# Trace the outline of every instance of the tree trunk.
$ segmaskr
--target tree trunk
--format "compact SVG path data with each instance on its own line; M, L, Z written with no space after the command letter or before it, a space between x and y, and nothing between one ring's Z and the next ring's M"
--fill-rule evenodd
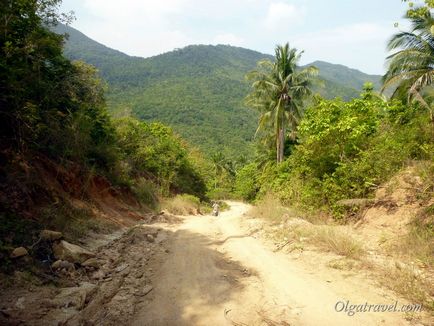
M279 130L276 135L276 158L277 164L281 163L279 162L280 146L280 135Z
M285 136L285 132L284 128L280 128L277 137L277 143L276 147L277 157L277 162L278 164L282 162L283 162L284 156L284 147L285 139L284 134Z

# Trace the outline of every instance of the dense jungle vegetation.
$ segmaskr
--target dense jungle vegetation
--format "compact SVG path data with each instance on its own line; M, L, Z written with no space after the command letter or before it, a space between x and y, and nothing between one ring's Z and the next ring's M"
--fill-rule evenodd
M388 70L384 77L382 90L392 94L391 99L375 91L372 83L366 83L357 98L347 101L338 98L329 100L312 95L308 74L297 69L297 50L280 46L276 48L276 62L261 62L257 71L253 72L252 92L247 99L251 106L256 108L261 116L259 128L264 132L259 134L265 150L254 162L248 164L236 173L235 192L244 199L254 200L271 191L284 203L310 210L322 209L332 213L338 218L344 216L343 208L337 204L340 199L369 197L379 185L387 180L400 169L414 161L425 162L420 175L429 186L424 191L424 196L432 197L434 173L434 150L433 87L434 51L432 2L427 1L424 7L411 6L406 16L411 24L410 30L396 33L387 44L392 54L387 58Z
M59 33L68 35L64 52L67 57L74 60L81 60L91 64L98 68L101 75L108 83L107 98L108 109L115 116L131 115L147 121L159 121L169 125L186 140L209 156L221 151L226 158L239 162L245 157L251 159L254 155L254 135L258 115L256 111L248 109L243 100L249 90L249 85L244 76L256 66L257 62L263 59L273 60L273 56L242 48L225 45L194 45L146 59L130 56L104 46L90 39L78 31L68 26L58 25L54 30ZM311 64L319 67L319 82L314 85L314 91L329 99L340 97L347 100L358 96L364 83L370 80L379 91L381 76L369 75L344 66L317 61Z
M71 18L57 13L60 0L11 0L1 2L0 7L0 91L0 249L9 248L6 243L18 242L18 237L30 236L29 229L46 218L50 224L54 219L66 221L90 213L71 208L71 198L86 199L89 182L102 179L110 188L121 190L148 207L156 207L159 197L179 193L187 193L205 200L206 194L206 184L193 157L194 151L167 126L160 123L145 123L132 118L116 120L108 115L105 99L106 84L99 77L95 68L81 61L71 61L63 55L64 38L47 28Z

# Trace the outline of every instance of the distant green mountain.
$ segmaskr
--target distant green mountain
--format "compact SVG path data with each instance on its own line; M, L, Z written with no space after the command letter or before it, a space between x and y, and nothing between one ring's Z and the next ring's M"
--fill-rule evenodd
M250 89L245 80L246 73L255 68L257 61L264 59L273 59L272 56L243 48L224 45L193 45L149 58L133 57L107 47L89 38L80 32L70 27L58 25L55 32L69 35L64 51L67 57L74 60L82 60L96 66L109 85L107 98L110 111L115 116L131 114L147 121L158 120L170 125L184 138L190 143L200 148L206 153L221 151L233 158L243 155L250 156L252 152L251 144L257 123L257 113L243 105L243 100ZM318 61L314 63L320 70L320 77L324 82L325 87L316 91L327 98L340 97L347 99L358 96L364 81L371 81L378 85L380 76L371 76L347 67Z
M362 88L364 83L368 81L372 82L378 91L381 87L381 75L372 75L366 74L358 70L350 68L346 66L338 64L332 64L327 62L321 61L316 61L309 64L316 66L320 71L320 75L328 82L339 86L349 90L355 90L359 93ZM327 90L327 87L324 88Z

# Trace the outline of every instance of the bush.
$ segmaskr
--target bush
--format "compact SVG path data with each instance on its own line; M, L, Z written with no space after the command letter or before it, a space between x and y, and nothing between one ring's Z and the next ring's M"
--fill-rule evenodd
M228 188L216 188L209 190L207 193L207 197L212 200L223 200L232 199L234 196L232 189Z
M175 197L167 199L162 202L162 208L166 210L170 213L176 215L192 215L197 214L200 210L200 199L192 195L185 194L181 195L176 195Z
M138 178L136 181L135 179L131 188L137 199L142 203L153 209L157 209L159 204L158 198L156 195L157 191L155 185L147 179L143 178Z
M279 222L285 214L289 212L288 208L283 207L279 199L274 195L268 192L264 197L257 202L250 212L250 214L256 217L268 219L274 222Z
M234 191L236 195L245 200L250 201L254 200L259 190L258 177L258 168L256 163L251 163L246 165L237 172L235 182Z
M299 133L300 141L286 161L278 165L270 165L259 179L262 186L260 192L273 191L284 204L301 206L305 209L325 209L333 212L336 217L342 217L342 213L336 204L338 200L352 198L369 197L378 186L389 178L411 160L432 160L433 136L433 126L425 112L416 112L412 106L408 108L397 101L387 102L357 99L347 103L340 100L321 101L308 110L300 126Z
M151 180L159 186L162 195L168 195L172 192L187 193L197 196L201 198L205 198L206 187L203 178L196 167L191 160L186 147L177 136L173 133L172 129L160 123L148 123L131 118L124 118L115 121L118 144L124 164L124 170L128 171L130 178L138 178L145 177Z

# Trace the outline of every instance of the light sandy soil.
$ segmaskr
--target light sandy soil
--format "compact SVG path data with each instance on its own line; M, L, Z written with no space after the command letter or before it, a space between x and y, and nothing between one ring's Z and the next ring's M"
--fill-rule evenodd
M379 287L363 273L348 273L326 267L318 256L317 260L294 259L282 252L274 252L271 246L255 236L246 226L248 220L245 215L251 206L236 202L230 202L231 209L218 217L204 216L196 216L186 217L182 223L177 225L160 225L168 234L165 244L170 252L163 255L155 255L152 265L159 269L153 271L152 281L153 289L146 298L135 307L135 313L132 317L132 325L300 325L411 325L402 312L359 312L352 316L334 310L338 300L352 304L393 304L398 300L398 305L407 303L388 291Z

